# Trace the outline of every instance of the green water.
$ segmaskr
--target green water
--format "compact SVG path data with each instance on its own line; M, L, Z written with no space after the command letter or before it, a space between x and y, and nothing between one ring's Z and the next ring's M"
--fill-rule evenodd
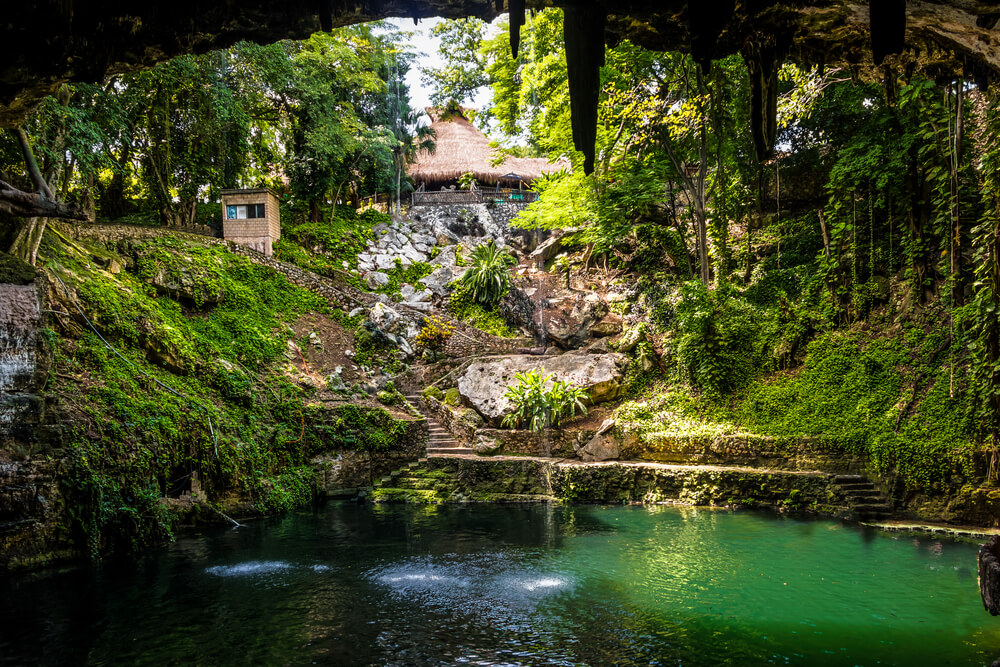
M983 665L1000 656L1000 620L982 611L975 575L976 544L886 534L838 522L676 507L528 506L419 507L331 505L322 510L185 539L160 552L133 560L16 576L0 583L0 664L117 664L572 665L757 665Z

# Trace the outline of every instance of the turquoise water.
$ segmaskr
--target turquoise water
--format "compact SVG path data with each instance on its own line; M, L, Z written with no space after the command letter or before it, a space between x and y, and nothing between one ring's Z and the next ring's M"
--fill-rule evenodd
M976 544L886 534L839 522L677 507L533 506L441 506L427 507L330 505L321 510L179 540L167 549L132 560L21 575L0 581L0 664L117 664L572 665L759 665L987 665L1000 655L1000 620L982 611L975 574Z

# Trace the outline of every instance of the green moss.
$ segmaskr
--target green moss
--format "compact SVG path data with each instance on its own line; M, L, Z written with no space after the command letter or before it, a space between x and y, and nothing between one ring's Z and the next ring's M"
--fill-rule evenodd
M47 260L68 284L77 288L81 306L118 353L112 352L93 333L46 332L54 360L48 386L56 397L75 412L74 427L67 435L68 471L64 484L76 534L92 553L132 550L170 538L171 519L158 500L181 494L196 471L209 500L252 505L260 512L281 511L311 502L315 480L309 463L316 454L338 448L383 453L399 446L406 427L383 410L347 405L334 410L308 403L311 392L290 383L282 371L290 324L303 313L327 308L323 299L288 283L281 275L220 249L166 239L153 242L120 244L134 271L111 275L88 268L89 261L68 248L49 247ZM145 281L154 275L196 277L203 295L221 294L216 304L197 297L180 302L159 294Z
M440 388L433 386L427 386L422 392L422 396L429 397L435 399L439 401L443 401L444 397L444 392Z
M936 351L941 349L941 336L934 330L910 325L891 338L873 338L862 331L836 332L821 335L807 347L803 366L792 372L758 378L731 396L720 398L696 394L676 380L659 379L646 384L637 394L617 407L614 414L620 434L635 436L649 451L669 451L672 444L727 435L747 437L771 437L794 442L805 437L817 439L830 449L869 461L880 474L897 474L908 489L938 490L955 489L973 475L974 430L967 374L960 365L954 369L941 364Z
M377 224L391 222L391 217L369 208L360 214L349 208L338 207L334 216L325 213L320 222L307 221L302 211L282 209L283 222L282 239L275 245L275 257L327 276L335 276L346 270L357 269L357 258L374 238L371 229Z
M468 286L459 281L453 281L450 285L452 289L448 302L448 308L456 318L485 332L499 337L510 338L520 335L508 325L499 312L499 304L494 304L491 310L474 301L471 291Z
M16 257L5 253L0 252L0 284L10 284L23 285L30 284L35 279L36 271L31 265Z
M449 388L444 394L443 402L449 406L456 407L461 405L461 396L459 390L456 388Z
M400 397L398 393L383 390L376 393L377 400L384 405L390 405L388 406L399 405L401 402Z

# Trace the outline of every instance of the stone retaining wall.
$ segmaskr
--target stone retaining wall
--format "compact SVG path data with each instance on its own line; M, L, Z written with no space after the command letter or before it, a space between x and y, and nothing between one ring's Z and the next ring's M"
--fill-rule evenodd
M370 486L386 474L426 455L428 432L426 419L407 422L406 432L398 439L397 446L390 451L372 456L351 450L334 450L321 454L313 459L312 464L317 476L317 488L320 495L327 497L352 497L357 495L359 489Z
M627 433L620 439L622 459L626 459L690 465L734 465L786 470L821 470L841 474L862 474L865 470L865 462L847 455L841 450L825 444L821 439L805 437L795 438L778 438L763 436L740 436L736 435L711 437L673 436L656 436L645 443Z
M499 446L497 454L508 454L547 457L575 458L577 449L587 444L597 431L591 430L570 431L562 430L554 430L538 433L527 430L496 429L489 428L476 431L477 437L488 438Z
M610 503L646 502L677 502L695 505L731 505L801 509L807 508L836 513L838 497L831 475L773 471L675 467L655 464L625 463L578 464L526 459L478 459L432 458L427 461L428 471L446 471L452 483L451 496L480 501L514 499L510 496L524 495L568 501Z

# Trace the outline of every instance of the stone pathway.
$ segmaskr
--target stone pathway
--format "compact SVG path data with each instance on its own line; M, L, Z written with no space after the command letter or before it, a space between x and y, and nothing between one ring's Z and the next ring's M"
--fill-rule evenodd
M471 448L462 446L434 417L427 414L421 409L420 398L419 394L406 394L405 398L412 408L426 419L428 427L427 457L444 456L469 456L479 458Z

